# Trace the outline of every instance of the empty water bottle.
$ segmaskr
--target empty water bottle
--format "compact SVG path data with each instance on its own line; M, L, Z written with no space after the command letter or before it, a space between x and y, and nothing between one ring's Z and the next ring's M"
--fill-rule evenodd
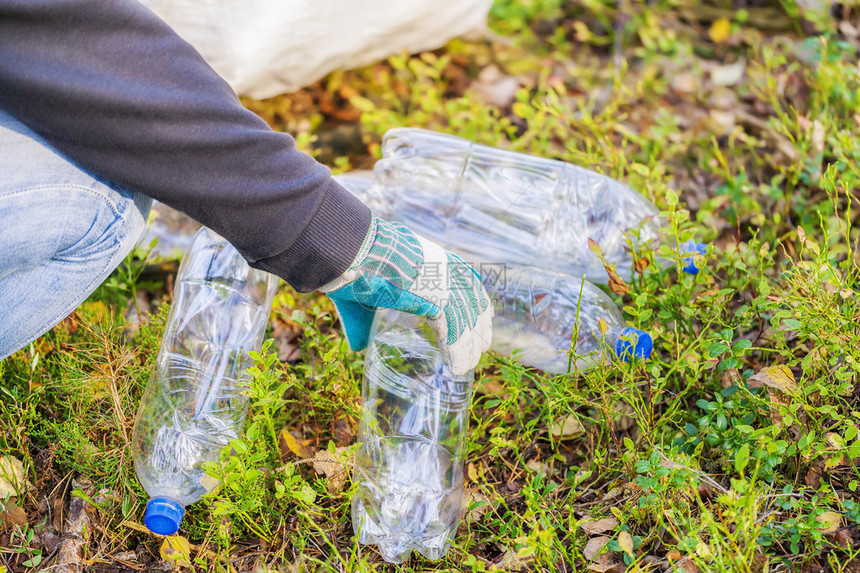
M186 506L198 500L217 484L204 472L203 463L217 460L221 449L241 434L247 410L248 399L244 392L249 378L245 371L253 363L247 352L260 349L277 285L277 278L265 272L252 269L231 244L204 226L197 234L185 254L178 272L173 301L153 374L144 392L134 426L132 450L137 475L150 497L143 521L152 532L168 536L178 530Z
M555 374L565 374L575 366L581 370L587 370L600 362L617 358L628 361L650 356L653 344L650 334L626 325L616 305L601 289L582 279L535 268L507 265L499 268L482 268L484 284L494 304L493 349L502 354L508 355L520 350L518 358L522 363Z
M657 209L641 195L618 181L576 165L477 144L455 136L414 128L395 128L387 132L383 140L383 157L374 167L376 185L368 185L363 199L379 216L403 222L415 231L472 260L536 265L575 276L587 276L594 282L606 282L608 278L603 263L589 248L588 238L598 243L607 262L615 266L621 276L631 277L633 266L629 243L646 245L658 239L659 221ZM688 254L687 272L697 272L693 255L702 250L695 244Z
M521 351L518 358L523 364L556 374L564 374L574 365L581 370L586 370L601 361L618 357L625 360L649 357L652 347L652 339L647 333L625 325L617 307L603 291L583 279L558 272L504 262L475 263L495 307L492 349L504 355L510 355L515 351ZM338 182L365 202L375 181L370 172L354 172L337 176ZM374 213L380 216L392 216L397 221L396 213ZM469 261L469 252L455 250ZM574 333L576 338L571 362L571 349ZM372 208L380 206L371 200Z
M392 311L378 311L365 358L359 438L361 444L354 461L354 481L357 487L352 503L353 528L361 544L375 544L386 561L400 564L415 549L429 559L440 559L447 553L459 522L462 504L464 453L473 375L453 376L443 361L437 345L435 333L425 318Z

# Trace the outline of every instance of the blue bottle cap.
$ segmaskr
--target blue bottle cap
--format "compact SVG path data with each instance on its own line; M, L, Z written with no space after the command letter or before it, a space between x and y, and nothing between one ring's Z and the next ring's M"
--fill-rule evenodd
M184 508L181 503L172 498L164 497L156 497L150 499L146 507L144 518L144 523L147 528L154 533L161 535L172 535L177 532L184 515Z
M707 244L702 242L695 242L691 240L690 241L686 241L679 246L681 254L686 253L695 252L696 254L684 258L685 266L682 268L683 272L693 275L697 275L700 269L696 266L695 261L697 255L705 256L707 249Z
M652 352L653 342L651 336L647 332L631 327L626 327L619 336L616 341L615 348L616 354L625 361L629 362L636 358L648 358Z

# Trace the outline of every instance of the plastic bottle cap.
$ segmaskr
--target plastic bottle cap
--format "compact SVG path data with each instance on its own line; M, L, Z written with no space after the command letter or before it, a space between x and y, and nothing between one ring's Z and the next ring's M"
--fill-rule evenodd
M166 497L151 498L147 504L144 517L144 523L147 528L154 533L161 535L170 535L175 534L178 530L184 515L184 509L183 505L174 499Z
M695 261L697 255L705 256L707 249L707 244L702 242L695 242L691 240L683 243L679 247L681 253L687 253L694 252L698 254L690 256L684 258L685 265L682 270L686 273L694 275L698 274L700 269L696 266Z
M631 327L626 327L616 341L615 350L617 355L624 360L629 362L636 358L648 358L652 352L653 344L652 338L647 332Z

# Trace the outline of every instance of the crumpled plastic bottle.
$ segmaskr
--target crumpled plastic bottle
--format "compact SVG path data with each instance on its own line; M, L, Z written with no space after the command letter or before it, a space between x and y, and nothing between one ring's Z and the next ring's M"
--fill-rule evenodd
M352 502L352 520L355 533L362 544L375 544L386 561L401 564L414 549L429 559L441 559L448 551L459 522L462 507L464 454L474 373L454 377L442 359L433 330L425 318L388 310L377 312L365 358L361 415L358 440L361 444L354 461L353 480L357 486Z
M650 334L626 325L615 304L602 290L583 279L545 269L505 262L475 264L495 308L492 349L504 355L510 355L515 351L521 351L517 358L524 364L555 374L564 374L574 367L584 371L604 360L619 358L626 360L649 357L653 344ZM370 172L355 172L336 176L337 181L362 200L366 200L375 180ZM397 213L376 213L380 216L396 217ZM571 361L571 347L574 334L576 338Z
M151 497L145 510L144 523L154 534L171 535L178 530L187 505L197 501L218 483L203 470L204 462L217 460L220 452L231 440L241 436L249 398L244 394L249 378L245 370L254 364L247 352L260 349L278 282L276 277L263 271L252 269L231 244L205 226L196 234L180 265L173 300L154 371L142 397L133 432L132 451L136 472L144 488Z
M564 374L576 367L583 372L604 361L619 359L626 361L649 357L654 344L649 333L626 325L616 305L602 290L583 279L530 267L508 265L501 269L501 274L494 276L485 271L482 279L493 302L495 310L492 349L504 355L510 355L519 350L518 358L522 363L555 374Z
M660 222L657 209L639 193L614 179L573 164L482 145L451 135L416 128L393 128L384 135L382 147L383 156L374 167L375 181L349 174L338 177L361 189L360 197L380 217L402 222L418 233L458 253L469 262L502 262L541 267L573 276L587 276L591 282L604 283L609 280L604 264L589 248L588 238L597 242L607 263L614 265L619 276L632 277L633 263L629 243L643 245L658 242ZM695 255L704 253L704 243L688 242L677 247L686 260L685 271L696 274Z

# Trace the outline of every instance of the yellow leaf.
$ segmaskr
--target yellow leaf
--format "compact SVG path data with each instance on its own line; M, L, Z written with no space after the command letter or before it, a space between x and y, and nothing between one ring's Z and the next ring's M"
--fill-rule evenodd
M833 533L838 530L841 524L841 514L832 511L828 511L818 516L817 521L824 525L820 527L822 534L828 534Z
M632 536L626 531L620 531L618 538L618 542L621 549L627 554L632 556L634 551Z
M709 35L712 41L718 44L726 41L731 34L731 22L726 18L720 18L713 22L709 30Z
M129 528L139 532L148 534L152 532L143 525L136 522L127 520L122 522L121 525Z
M165 538L160 549L160 556L166 561L175 565L183 566L191 568L190 555L190 545L187 539L179 535L173 535Z
M286 445L288 449L298 456L298 457L303 459L311 457L313 453L306 446L299 444L295 437L290 432L286 427L281 430L280 436Z
M780 365L776 366L768 367L763 368L748 380L748 386L751 388L765 386L779 390L786 394L792 395L797 393L798 387L791 370L786 365Z

